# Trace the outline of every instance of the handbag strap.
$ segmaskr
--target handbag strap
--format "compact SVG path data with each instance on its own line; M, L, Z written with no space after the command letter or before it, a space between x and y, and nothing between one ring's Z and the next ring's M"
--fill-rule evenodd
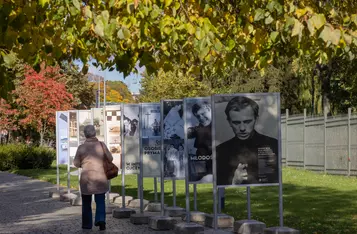
M100 144L102 148L104 155L104 160L107 160L107 157L106 152L103 145L103 142L100 141Z

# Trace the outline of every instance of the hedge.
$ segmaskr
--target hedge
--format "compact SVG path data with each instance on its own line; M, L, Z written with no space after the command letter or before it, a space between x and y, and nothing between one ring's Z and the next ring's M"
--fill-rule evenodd
M0 170L3 171L13 169L46 169L50 168L53 161L56 157L56 153L54 149L34 146L30 146L22 144L7 144L5 145L0 145Z

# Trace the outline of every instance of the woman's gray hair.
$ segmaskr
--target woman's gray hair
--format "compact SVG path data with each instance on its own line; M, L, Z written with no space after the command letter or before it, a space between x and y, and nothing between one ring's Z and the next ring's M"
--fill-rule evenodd
M84 134L86 138L91 138L96 136L96 131L94 126L92 125L86 125L84 128Z

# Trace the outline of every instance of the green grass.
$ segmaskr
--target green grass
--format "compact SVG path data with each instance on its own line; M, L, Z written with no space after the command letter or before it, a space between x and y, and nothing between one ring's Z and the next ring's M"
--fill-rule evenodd
M348 177L328 175L290 168L283 168L284 198L284 225L301 230L301 233L322 234L330 233L335 234L357 233L357 179L354 177ZM279 226L278 203L278 187L251 187L251 204L252 218L264 222L269 226ZM223 212L232 216L237 220L247 218L246 203L246 195L245 188L230 188L226 190L226 207ZM198 185L198 210L205 212L212 213L213 200L212 197L212 186L208 185ZM12 171L15 173L50 182L56 184L56 170L53 166L51 169L43 170L22 170ZM136 175L129 175L125 177L126 183L126 195L137 197L137 184ZM153 178L144 178L144 198L148 200L154 200L153 185ZM184 181L177 181L177 205L185 208L185 188ZM172 206L172 185L171 181L165 181L165 203ZM121 176L112 180L112 191L121 193ZM61 185L66 186L67 181L66 172L66 167L60 167L60 181ZM71 176L71 187L77 188L78 184L78 180L77 176ZM191 209L193 207L192 198L191 199ZM158 184L158 192L161 188ZM192 187L190 184L190 191L192 192ZM158 196L160 200L160 194Z

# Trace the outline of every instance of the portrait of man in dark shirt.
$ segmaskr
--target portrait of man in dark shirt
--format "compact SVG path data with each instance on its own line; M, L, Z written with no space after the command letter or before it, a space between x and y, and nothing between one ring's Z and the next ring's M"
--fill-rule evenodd
M258 184L265 183L278 183L278 140L274 138L264 135L256 131L255 127L259 116L259 105L252 99L242 96L236 96L229 101L225 109L226 118L234 134L233 138L216 146L217 185ZM216 129L220 127L217 122Z
M199 181L207 183L212 181L212 161L211 157L212 153L212 135L211 131L212 127L212 115L211 106L207 101L202 103L195 103L192 107L192 115L196 118L198 122L198 126L189 127L187 130L187 139L195 139L193 147L196 148L195 160L191 160L190 155L189 156L189 181Z

